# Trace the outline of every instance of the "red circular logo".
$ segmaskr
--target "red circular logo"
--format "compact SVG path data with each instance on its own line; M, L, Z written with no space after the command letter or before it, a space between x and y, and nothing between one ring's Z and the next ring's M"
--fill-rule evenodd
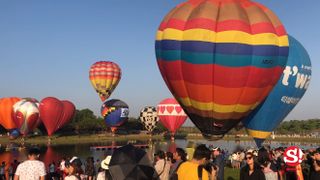
M302 162L303 154L302 150L299 147L295 146L291 146L287 148L284 153L284 162L289 166L296 166L300 164Z

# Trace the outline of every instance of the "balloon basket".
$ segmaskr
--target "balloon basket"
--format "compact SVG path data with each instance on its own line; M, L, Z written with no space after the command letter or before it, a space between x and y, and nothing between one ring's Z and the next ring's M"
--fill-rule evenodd
M173 136L170 137L171 142L174 142L175 141L175 137Z

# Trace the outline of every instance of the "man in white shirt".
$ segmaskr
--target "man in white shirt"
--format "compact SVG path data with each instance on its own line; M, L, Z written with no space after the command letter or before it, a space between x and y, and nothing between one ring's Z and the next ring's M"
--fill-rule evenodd
M37 148L30 148L28 154L28 160L24 161L23 163L19 164L15 173L14 180L45 180L45 178L46 172L44 163L38 160L38 159L40 155L40 150Z

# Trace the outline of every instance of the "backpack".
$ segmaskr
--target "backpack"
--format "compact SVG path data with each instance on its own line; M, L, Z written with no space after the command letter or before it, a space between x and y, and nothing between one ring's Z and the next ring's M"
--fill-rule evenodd
M176 168L170 177L169 180L178 180L178 176L177 171L182 163L183 163L185 162L180 162L180 164L178 164L177 168Z

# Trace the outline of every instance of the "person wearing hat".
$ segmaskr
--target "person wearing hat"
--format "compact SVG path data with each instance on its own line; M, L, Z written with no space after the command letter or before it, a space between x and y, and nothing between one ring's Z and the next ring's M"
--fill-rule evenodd
M225 162L223 154L221 154L221 149L218 147L213 147L212 149L211 147L212 155L212 163L218 167L219 169L217 176L217 180L223 180L224 178L224 172Z
M101 167L104 171L99 172L97 176L97 179L95 180L110 180L112 179L111 175L109 171L109 165L111 158L110 154L109 156L108 156L102 161L101 162Z
M320 147L315 150L316 151L311 152L311 156L310 157L312 158L309 158L308 163L310 166L309 180L319 180L320 178Z
M38 160L40 155L40 149L35 147L31 148L30 148L28 152L28 160L27 160L20 164L18 166L15 173L14 180L44 180L46 175L46 172L44 163Z
M83 175L82 164L81 160L77 157L73 156L70 160L65 162L65 166L67 170L68 174L69 175L64 178L66 180L79 180L84 179Z

